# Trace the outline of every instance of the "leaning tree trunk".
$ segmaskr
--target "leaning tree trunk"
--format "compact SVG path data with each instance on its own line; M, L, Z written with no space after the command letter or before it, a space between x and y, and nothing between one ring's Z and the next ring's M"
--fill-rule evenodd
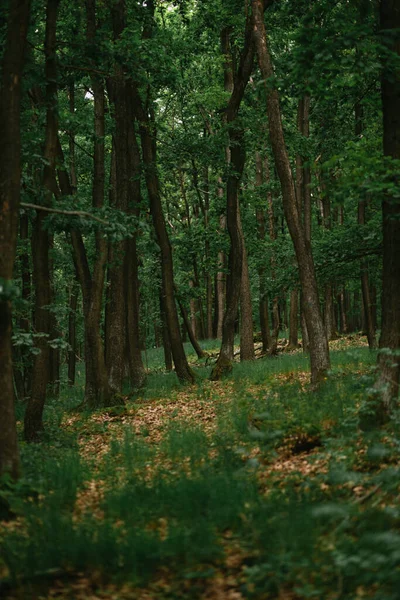
M194 373L190 368L184 350L175 301L174 286L172 250L168 235L160 197L158 174L156 168L156 146L154 138L154 118L144 110L138 90L135 91L137 116L139 122L146 182L150 203L150 208L157 240L161 254L162 295L168 329L170 344L176 373L180 381L194 383Z
M278 93L276 89L267 89L267 109L271 144L277 170L281 185L285 217L294 246L298 263L300 279L304 301L304 311L309 336L311 367L311 381L314 386L324 379L330 366L329 349L323 321L320 310L317 284L310 242L307 240L305 228L301 221L297 204L295 188L284 137L283 131ZM271 81L274 76L274 72L267 42L263 14L263 4L261 0L252 0L253 34L258 56L261 73L265 81Z
M52 319L48 308L52 301L49 249L49 235L45 228L43 222L47 213L38 210L34 226L32 240L33 270L35 289L35 330L38 335L36 345L38 352L35 356L33 372L31 393L25 414L24 425L24 436L27 442L37 441L43 428L43 413L46 397L46 390L49 379L50 354L49 339L51 332ZM59 0L48 0L46 11L45 55L46 87L46 131L44 153L45 165L43 171L42 184L45 191L44 202L46 206L51 205L53 196L58 193L55 175L58 131L57 104L56 28Z
M400 199L387 194L382 201L383 227L383 268L382 311L382 329L379 343L380 351L378 360L379 376L376 386L379 394L383 411L387 414L398 404L400 369L400 211ZM400 73L396 67L400 52L399 34L400 28L400 6L398 0L381 0L380 11L380 19L381 29L385 34L384 41L388 54L387 62L384 66L381 89L383 113L383 150L385 156L400 160L400 123L399 116L400 94ZM393 182L398 185L397 174L393 174Z
M20 195L21 163L20 118L21 79L24 61L24 53L30 9L30 0L11 0L8 7L8 19L3 51L0 96L0 128L2 135L0 146L0 280L3 286L12 288L13 267L15 259ZM0 477L6 473L17 479L19 469L19 458L15 423L11 336L12 328L11 293L9 297L3 290L0 294L0 411L2 422L0 429Z
M231 94L225 115L229 135L230 165L226 193L227 209L226 207L227 227L231 244L229 253L226 295L227 300L223 324L221 348L219 356L210 376L211 380L217 380L232 369L234 345L235 324L239 303L242 277L243 255L243 243L240 223L238 193L245 161L244 134L243 129L235 123L243 96L252 71L254 59L254 47L252 40L250 20L248 16L246 23L244 47L240 59L238 69L233 82L232 56L229 45L229 33L225 28L221 35L222 49L225 58L224 77L226 90L231 90Z

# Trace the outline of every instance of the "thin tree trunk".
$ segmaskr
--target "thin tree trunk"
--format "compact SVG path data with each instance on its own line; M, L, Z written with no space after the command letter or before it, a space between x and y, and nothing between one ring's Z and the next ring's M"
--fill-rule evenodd
M327 337L329 341L337 339L337 331L334 308L333 295L333 288L331 283L326 283L325 286L324 319ZM323 197L321 201L322 215L322 223L324 228L330 230L332 225L330 199L326 192L326 186L321 176L320 181L320 186Z
M25 440L30 442L37 441L43 428L43 411L46 399L47 386L49 379L50 356L49 337L51 333L51 316L48 308L52 301L49 249L49 235L44 227L43 222L46 217L46 213L38 210L34 225L32 239L33 271L35 290L35 330L38 335L36 343L37 353L34 360L31 394L27 406L24 422L24 434ZM46 10L45 57L46 87L46 131L44 153L45 164L42 177L42 183L45 191L44 198L45 205L51 206L53 196L58 194L55 176L58 128L57 109L57 102L56 33L56 29L59 0L48 0Z
M20 215L20 239L23 245L23 250L20 256L20 263L22 282L22 298L29 307L31 300L31 276L28 239L29 241L29 222L27 214ZM27 397L30 393L31 388L32 372L31 356L29 351L25 348L21 348L22 374L22 398ZM27 309L24 315L19 322L19 328L26 333L30 332L31 326L28 309Z
M364 324L369 347L372 350L377 347L376 332L374 326L372 311L372 306L370 294L370 290L368 268L368 263L364 258L360 263L361 279L361 287L363 303L364 319ZM355 132L357 136L361 136L363 129L363 112L361 104L357 101L355 108L355 119L356 121ZM360 200L358 204L358 223L361 227L366 225L366 200Z
M156 169L156 147L154 139L154 117L148 115L144 109L138 91L136 91L136 107L140 130L145 176L150 203L150 208L157 239L161 252L162 270L162 292L172 354L178 379L182 381L194 382L194 375L188 364L183 346L175 300L174 289L173 266L172 250L167 231L160 196L158 175Z
M165 310L163 298L161 289L159 293L160 314L162 325L162 334L164 354L165 367L167 371L172 371L173 366L172 359L171 346L169 336Z
M85 372L85 404L90 410L111 405L115 402L108 383L101 329L102 302L108 246L107 242L102 231L96 231L95 236L96 257L92 273L90 271L86 250L81 234L77 231L71 231L71 238L76 276L80 284L82 291L84 322ZM93 77L91 82L94 102L94 146L92 204L93 208L101 208L104 203L105 173L104 168L104 89L101 81ZM59 161L61 165L58 171L58 178L62 194L66 196L74 195L68 173L63 166L64 162L62 148L58 142L58 149ZM96 25L96 0L86 0L87 24L87 39L89 44L94 44Z
M280 322L279 315L279 299L276 294L272 299L272 330L270 334L269 354L274 356L277 352L277 348ZM277 238L276 226L275 222L273 198L271 190L267 194L268 220L269 236L271 241L275 242ZM271 278L274 282L276 278L276 260L275 251L273 247L271 257ZM266 156L264 162L264 179L266 184L270 184L270 171L268 159Z
M0 277L4 285L11 285L16 249L19 204L20 199L21 161L20 119L21 79L24 62L24 53L30 10L30 0L10 0L8 7L8 20L3 48L0 99L0 129L2 136L0 147ZM0 439L0 477L5 474L9 474L16 479L19 474L19 456L15 420L11 337L12 333L12 309L10 297L1 297L0 302L0 412L1 416Z
M270 337L268 311L268 298L265 284L266 268L263 263L258 267L259 285L259 314L261 334L262 344L262 351L266 352L270 346ZM262 208L256 208L257 230L258 238L263 245L266 235L265 212ZM263 161L260 153L256 152L255 158L256 170L256 187L261 187L263 183ZM263 198L259 200L261 205L262 203Z
M245 158L243 132L236 129L230 128L231 168L227 184L227 227L231 242L229 257L229 273L227 279L227 303L224 318L220 354L210 376L211 380L217 380L232 369L232 365L234 349L235 323L238 310L241 288L242 276L243 254L242 234L240 229L238 192L240 179L244 168Z
M71 387L75 385L76 369L76 356L77 350L76 327L76 314L77 310L79 289L77 284L75 281L68 290L68 342L70 347L68 351L68 385Z
M297 289L290 291L290 305L289 328L289 343L285 350L293 350L298 348L298 306L299 302L298 301L299 293Z
M224 316L226 299L226 292L225 253L221 250L218 254L218 269L216 279L217 310L217 338L222 339L223 320ZM226 227L226 215L224 214L220 216L220 230L223 231ZM218 193L223 192L223 188L218 186Z
M240 361L250 360L254 360L255 356L254 349L253 319L250 281L247 254L241 221L239 211L239 226L241 234L243 247L242 268L241 288L240 295L240 315L241 319L240 324Z
M329 349L322 317L320 310L318 292L312 253L306 230L301 221L297 203L294 184L283 133L278 93L276 89L269 89L267 96L267 108L271 145L279 178L281 182L285 217L294 245L299 268L300 279L304 300L304 309L310 343L311 375L311 383L316 386L325 376L330 366ZM261 72L265 81L273 79L274 74L271 59L266 39L266 35L263 17L263 4L261 0L252 0L253 34L257 50Z
M191 321L183 304L177 295L177 299L180 310L186 330L193 348L197 354L198 358L203 358L205 355L196 338L195 332L193 329Z

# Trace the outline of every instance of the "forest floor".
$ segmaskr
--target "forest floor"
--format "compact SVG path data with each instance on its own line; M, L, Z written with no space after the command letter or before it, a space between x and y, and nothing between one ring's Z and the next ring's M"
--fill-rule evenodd
M73 412L77 397L67 390L60 400L50 402L46 410L46 434L41 443L29 446L21 442L23 479L0 489L0 508L9 512L0 524L0 591L10 599L65 600L167 600L174 599L223 600L265 599L294 600L313 598L328 600L398 600L400 587L399 414L380 430L370 425L371 397L376 355L368 350L364 337L350 336L332 343L332 370L317 394L309 389L308 359L299 351L235 365L232 375L220 383L207 380L210 367L192 360L199 378L195 386L179 386L173 373L162 372L157 351L147 357L150 367L147 386L140 395L126 396L126 407L87 413Z

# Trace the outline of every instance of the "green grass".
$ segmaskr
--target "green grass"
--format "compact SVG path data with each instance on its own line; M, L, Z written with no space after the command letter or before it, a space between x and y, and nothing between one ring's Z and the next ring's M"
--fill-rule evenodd
M224 547L229 539L243 549L242 571L236 572L243 597L273 599L289 590L297 599L319 598L397 600L400 583L400 514L398 502L400 416L396 414L384 428L363 432L359 427L359 415L373 381L375 356L364 348L332 352L332 370L317 394L295 375L308 370L308 361L301 353L236 365L227 383L232 386L230 401L222 400L206 377L208 369L201 368L196 388L187 388L194 398L216 409L216 428L206 433L200 422L179 419L179 413L160 425L161 442L153 444L144 425L139 435L128 425L121 425L119 438L113 439L105 456L86 462L79 456L76 435L89 437L107 431L84 414L71 433L59 426L63 412L69 405L72 396L48 407L47 419L51 434L40 445L22 446L24 477L16 486L8 485L7 498L13 511L23 519L24 527L0 533L0 557L15 585L23 578L34 581L38 573L60 568L69 573L99 573L104 586L109 580L146 585L160 568L166 569L179 590L181 581L194 580L190 598L199 597L205 586L200 582L218 572L227 576L230 571L224 565ZM168 399L184 402L175 375L158 372L151 374L140 402ZM72 512L77 496L87 494L92 481L102 490L94 511L90 500L77 519ZM295 468L284 470L269 468L284 449ZM300 449L301 462L296 462L298 440L317 442L314 455ZM24 598L36 597L37 587L24 586ZM177 592L160 593L160 598L183 597ZM321 464L313 472L312 464Z

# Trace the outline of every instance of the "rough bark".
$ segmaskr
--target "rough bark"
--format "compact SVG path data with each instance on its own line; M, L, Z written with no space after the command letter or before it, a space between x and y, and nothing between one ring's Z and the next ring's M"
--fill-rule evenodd
M21 162L20 119L21 81L24 61L24 53L30 9L30 0L10 0L7 26L2 63L0 98L0 129L2 133L0 148L0 278L4 284L11 282L15 257L20 196ZM19 471L19 457L15 421L11 338L12 324L12 308L10 299L0 295L0 411L2 422L0 429L0 477L6 473L17 479Z
M388 413L398 404L400 369L400 257L400 204L399 199L388 194L384 198L382 204L383 228L383 266L382 299L382 324L381 335L379 343L380 351L378 359L379 376L376 386L379 393L381 404L384 412ZM399 113L400 97L400 73L394 66L393 55L398 61L400 53L400 3L396 0L381 0L380 9L380 24L384 35L383 39L388 51L388 61L384 66L381 85L381 91L383 114L383 151L385 156L400 160L400 117ZM393 174L394 182L398 183L398 179Z
M285 142L282 124L278 92L271 84L274 74L267 41L263 17L263 5L261 0L252 0L253 34L258 56L261 73L268 87L267 94L267 109L271 144L277 171L281 184L285 217L294 246L298 262L300 278L304 301L304 309L310 343L311 375L311 383L316 386L325 376L330 366L329 349L322 317L320 310L317 285L311 247L306 235L306 231L299 214L294 183Z
M128 272L124 266L127 244L126 239L112 243L112 261L109 267L109 293L107 339L107 364L109 383L113 393L122 393L125 364L126 313L127 312L124 275ZM127 213L128 207L128 143L127 130L129 126L128 93L126 76L122 64L116 63L114 67L115 74L107 81L108 95L112 103L114 120L113 145L115 156L116 181L115 200L115 207ZM114 41L118 41L126 26L126 12L124 0L119 0L113 4L111 11Z

